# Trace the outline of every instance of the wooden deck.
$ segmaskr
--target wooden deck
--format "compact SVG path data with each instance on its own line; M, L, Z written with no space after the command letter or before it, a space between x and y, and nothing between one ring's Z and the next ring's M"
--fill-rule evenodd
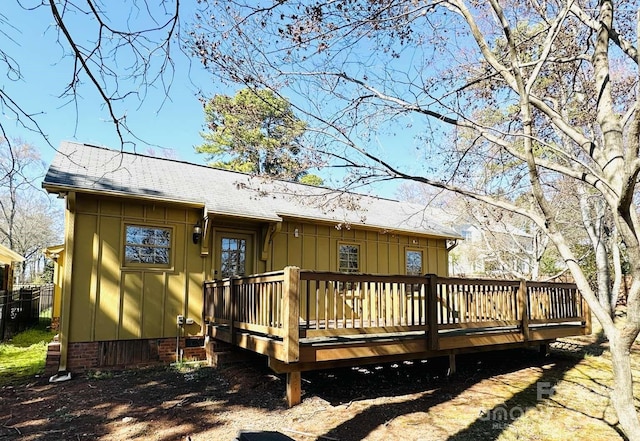
M590 334L590 314L575 285L569 284L495 280L444 278L433 275L419 276L350 274L308 271L289 266L282 271L205 283L204 317L208 336L268 356L270 368L279 373L287 373L287 397L291 406L300 401L300 371L448 355L454 371L456 353L504 349L521 346L544 345L559 337Z

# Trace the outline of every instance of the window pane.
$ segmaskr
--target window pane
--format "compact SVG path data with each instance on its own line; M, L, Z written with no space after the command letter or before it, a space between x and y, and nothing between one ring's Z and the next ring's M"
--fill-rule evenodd
M352 273L355 272L359 272L360 268L359 265L359 245L339 245L339 271Z
M168 228L127 225L125 229L126 242L125 247L125 263L139 263L153 265L160 265L165 266L170 264L171 229Z
M420 275L422 272L422 251L406 251L406 274L411 275Z
M221 240L221 274L223 278L226 278L235 275L244 275L246 271L246 240L237 238L223 238Z

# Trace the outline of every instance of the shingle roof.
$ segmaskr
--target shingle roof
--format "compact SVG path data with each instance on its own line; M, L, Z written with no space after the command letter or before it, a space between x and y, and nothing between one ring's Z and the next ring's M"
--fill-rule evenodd
M268 221L280 221L284 218L299 218L333 222L338 226L360 225L390 231L399 231L450 238L460 238L459 234L435 221L424 206L358 194L337 192L328 189L275 180L173 160L158 158L71 142L63 142L52 162L43 183L44 188L53 193L69 190L111 194L177 202L204 207L209 214L221 214Z

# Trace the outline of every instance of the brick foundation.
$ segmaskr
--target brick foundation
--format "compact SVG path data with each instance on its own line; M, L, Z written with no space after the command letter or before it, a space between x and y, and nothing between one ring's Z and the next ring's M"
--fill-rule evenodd
M84 342L80 343L70 343L68 347L67 358L67 369L71 371L83 371L98 367L99 342Z
M54 341L49 343L47 347L47 352L45 368L45 375L50 376L56 374L58 370L60 358L60 342Z
M224 364L243 362L241 363L254 362L262 356L250 351L239 348L228 343L213 339L213 338L208 337L205 341L206 357L208 364L214 367L218 367Z
M176 338L164 338L160 339L147 339L93 342L81 342L69 343L67 354L67 370L76 372L97 369L115 369L136 367L175 362L176 358ZM207 356L204 345L193 346L193 344L200 344L204 337L182 337L180 341L179 349L182 356L182 361L206 360ZM53 374L58 371L60 358L60 343L54 342L49 345L47 353L46 374ZM188 347L187 340L191 340L189 345L194 347Z
M206 351L203 345L192 347L187 347L186 341L190 338L181 338L180 341L179 350L182 356L182 361L189 361L206 360ZM176 362L176 338L171 338L169 339L158 339L158 352L159 360L163 362ZM197 339L203 340L203 337L197 337Z

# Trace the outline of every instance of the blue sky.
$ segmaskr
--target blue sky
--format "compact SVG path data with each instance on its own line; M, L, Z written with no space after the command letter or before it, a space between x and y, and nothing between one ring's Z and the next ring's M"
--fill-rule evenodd
M120 146L113 124L108 121L108 115L94 88L85 82L80 89L77 104L58 97L70 81L73 67L69 58L63 58L63 51L56 42L57 35L50 10L44 7L34 11L24 11L13 1L3 2L2 13L13 27L2 26L0 40L3 49L16 59L24 79L15 81L6 77L3 64L0 79L0 87L28 112L37 114L36 119L53 146L58 146L62 140L73 140L115 148ZM203 128L204 116L197 95L200 89L208 96L218 93L228 93L215 85L210 75L196 62L190 62L183 54L176 53L177 68L169 98L163 103L165 95L161 87L153 89L142 103L134 99L128 101L125 107L129 127L134 131L136 136L152 146L157 153L161 150L157 146L174 150L178 159L204 164L204 156L195 153L193 147L201 142L199 131ZM2 109L3 124L9 137L22 139L40 149L44 162L50 162L55 152L39 135L20 126ZM142 142L137 142L136 152L145 153L149 147Z
M70 140L119 149L120 142L102 101L93 86L85 80L81 86L75 102L60 97L71 78L73 71L72 59L64 56L68 49L63 50L56 41L58 37L50 9L42 7L29 11L20 8L15 0L5 2L0 13L0 47L15 58L20 67L23 78L17 81L0 74L0 87L29 113L37 114L36 119L53 148L39 134L21 127L2 109L3 124L8 136L26 141L39 149L45 163L49 163L61 141ZM176 159L200 164L205 163L205 157L195 153L194 147L202 142L199 132L203 129L204 117L199 95L210 97L217 93L233 94L236 90L230 89L215 81L197 60L192 60L178 51L172 53L177 66L168 98L160 84L152 87L144 100L130 99L118 110L126 112L128 125L139 141L129 136L125 139L136 143L135 151L159 156L166 155ZM406 158L408 168L421 163L421 159L412 148L415 144L412 136L401 131L396 134L377 133L372 142L394 158ZM96 27L88 27L83 17L70 16L67 22L76 36L87 38ZM130 4L123 0L110 0L106 4L119 16L131 11ZM375 185L373 192L385 197L394 197L397 183ZM183 31L187 31L194 4L182 3L181 18ZM23 5L39 4L41 0L23 0ZM3 16L12 26L3 25ZM320 176L327 177L327 172L321 172ZM0 63L3 75L5 66ZM162 148L171 150L165 153Z

